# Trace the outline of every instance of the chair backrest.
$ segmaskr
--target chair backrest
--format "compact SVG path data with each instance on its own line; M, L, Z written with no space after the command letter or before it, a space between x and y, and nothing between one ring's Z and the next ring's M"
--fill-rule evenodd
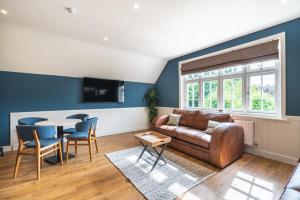
M95 131L96 130L98 118L96 117L88 119L91 123L90 130Z
M75 127L77 132L86 132L91 131L89 130L95 131L96 129L98 118L96 117L88 119L87 120L82 122L76 123Z
M45 126L27 125L18 125L17 127L16 125L16 130L20 139L24 141L30 141L34 140L33 131L36 130L38 135L39 139L45 139L52 138L55 136L56 130L55 126Z
M71 115L65 118L68 119L79 119L83 121L86 121L89 117L89 115L87 114L73 114L75 115Z
M27 118L22 118L18 120L18 124L21 125L35 125L35 123L42 121L46 121L49 119L37 117L29 117Z
M76 123L75 128L77 132L88 132L92 124L92 122L88 119L85 121Z

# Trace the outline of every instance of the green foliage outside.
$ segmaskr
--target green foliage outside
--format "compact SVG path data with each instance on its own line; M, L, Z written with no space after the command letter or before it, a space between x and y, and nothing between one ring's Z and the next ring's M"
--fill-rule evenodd
M275 76L271 74L272 75L255 76L250 77L250 109L254 111L275 111ZM242 110L243 108L243 89L243 79L240 77L236 78L226 79L223 80L223 91L224 109L231 110ZM203 108L211 109L212 108L218 108L218 80L210 80L208 81L203 81ZM199 83L198 82L194 83L188 83L187 88L188 107L199 107Z

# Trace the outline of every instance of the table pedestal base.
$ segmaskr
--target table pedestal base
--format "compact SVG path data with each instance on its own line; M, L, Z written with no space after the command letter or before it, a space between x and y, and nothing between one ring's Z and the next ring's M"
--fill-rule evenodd
M46 162L50 164L54 165L58 163L60 163L60 159L56 156L58 155L55 155L48 157L44 159L45 161ZM74 154L70 154L69 152L69 159L71 159L75 157L75 156ZM63 153L63 161L67 160L66 159L66 153L67 152Z

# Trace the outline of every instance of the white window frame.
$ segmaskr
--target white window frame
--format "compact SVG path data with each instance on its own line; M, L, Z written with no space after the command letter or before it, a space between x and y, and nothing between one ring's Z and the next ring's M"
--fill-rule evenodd
M240 73L236 73L232 75L228 75L221 77L222 87L221 93L222 107L224 111L229 112L244 112L245 102L245 88L244 84L245 86L244 73L242 72ZM242 107L244 108L237 110L239 109L225 109L224 104L224 98L223 94L224 94L223 86L224 86L223 84L224 80L230 79L234 79L236 78L241 78L242 80ZM244 69L243 70L244 72Z
M204 110L216 111L219 110L220 104L220 100L219 102L220 96L220 86L219 75L217 76L207 78L203 78L200 80L201 84L199 85L199 89L201 86L201 93L200 93L201 95L200 100L201 98L201 102L199 102L200 108ZM216 108L204 108L204 88L203 90L204 84L202 84L206 81L217 81L218 85L217 98L218 96L218 107ZM211 105L211 102L210 103Z
M247 95L246 93L246 98L247 106L246 104L247 112L255 114L259 114L261 113L267 116L270 115L275 115L279 113L280 111L279 97L277 93L281 93L280 92L278 85L279 85L278 80L279 80L278 71L279 70L272 70L254 71L250 73L248 72L246 76L247 76L247 82L246 80L247 86L247 90L246 88ZM251 110L250 95L250 77L253 76L259 76L268 75L270 74L275 74L275 107L276 109L277 110L268 112L269 111L257 111Z
M178 68L179 76L179 104L180 108L187 109L203 109L203 90L203 80L214 80L218 79L218 98L219 100L218 105L218 109L207 109L215 112L222 108L220 111L236 115L240 115L247 116L268 118L277 119L286 119L286 80L285 76L286 70L285 38L285 32L283 32L278 34L267 37L247 43L223 50L202 56L196 57L192 59L186 60L179 62ZM248 71L245 66L242 72L227 75L223 75L221 69L218 76L218 77L203 78L202 76L200 80L191 80L195 82L199 81L199 108L187 108L185 105L184 92L185 85L181 83L185 82L180 70L182 64L188 62L225 53L235 50L252 46L267 42L274 40L275 39L279 39L279 66L276 71L275 84L277 94L277 98L275 100L277 112L275 113L250 111L249 106L249 94L248 96L249 88L249 83L248 79L250 74L261 74L270 71L274 72L274 69L270 69L253 71ZM229 110L223 110L223 79L226 79L230 77L242 77L243 83L243 111Z
M200 98L201 94L200 91L200 86L201 86L198 80L188 80L184 81L184 93L185 91L184 99L184 103L185 103L184 107L187 108L192 109L196 109L199 107L187 107L188 102L187 95L188 97L187 92L188 92L187 85L193 83L198 83L199 85L199 92L198 90L199 94L198 105L200 104L201 100L200 101L201 97Z

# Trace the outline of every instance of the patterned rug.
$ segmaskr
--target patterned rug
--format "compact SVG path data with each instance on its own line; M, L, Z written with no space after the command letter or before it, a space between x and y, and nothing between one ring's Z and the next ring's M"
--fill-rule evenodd
M142 158L137 162L138 157L142 151L143 147L140 146L131 148L106 154L109 159L135 186L148 200L172 200L189 190L212 175L216 172L182 157L179 156L167 150L164 153L164 157L167 161L167 165L160 161L154 170L150 171L155 158L152 158L148 152L145 152Z

